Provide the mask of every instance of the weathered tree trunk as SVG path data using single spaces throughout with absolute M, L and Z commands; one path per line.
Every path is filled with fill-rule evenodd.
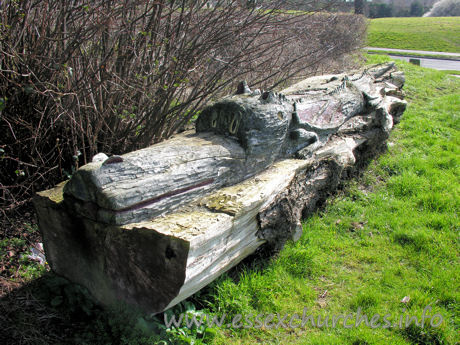
M 240 94 L 227 97 L 203 110 L 197 122 L 197 134 L 184 133 L 162 143 L 118 157 L 111 157 L 104 161 L 91 163 L 79 169 L 67 183 L 39 194 L 35 201 L 48 261 L 55 272 L 87 287 L 101 303 L 126 302 L 150 313 L 165 310 L 197 291 L 266 243 L 279 248 L 289 239 L 297 239 L 301 233 L 300 218 L 308 215 L 335 189 L 342 178 L 346 178 L 366 160 L 380 152 L 394 122 L 398 122 L 405 107 L 400 88 L 404 82 L 403 76 L 390 65 L 379 66 L 349 74 L 309 78 L 285 90 L 282 94 L 253 92 L 243 85 Z

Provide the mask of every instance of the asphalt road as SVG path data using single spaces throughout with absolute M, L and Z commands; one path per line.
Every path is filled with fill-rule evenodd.
M 384 51 L 395 52 L 395 53 L 399 52 L 404 53 L 411 53 L 429 55 L 441 55 L 459 57 L 460 60 L 460 53 L 440 52 L 427 51 L 419 50 L 412 50 L 398 49 L 386 48 L 368 47 L 364 48 L 368 50 Z
M 422 67 L 431 68 L 439 70 L 447 70 L 460 71 L 460 54 L 458 53 L 435 52 L 431 51 L 399 49 L 383 48 L 369 47 L 364 48 L 370 50 L 385 51 L 399 53 L 407 54 L 414 53 L 428 55 L 443 55 L 453 57 L 458 57 L 458 60 L 431 58 L 425 58 L 416 56 L 412 57 L 420 60 L 420 66 Z M 395 55 L 388 55 L 395 59 L 401 59 L 399 60 L 409 61 L 410 57 L 401 56 Z

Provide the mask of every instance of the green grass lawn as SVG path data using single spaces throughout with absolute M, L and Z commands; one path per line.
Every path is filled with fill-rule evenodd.
M 460 20 L 456 17 L 415 17 L 413 18 L 380 18 L 371 20 L 368 29 L 368 36 L 367 45 L 375 47 L 392 48 L 421 50 L 460 53 Z
M 199 316 L 206 313 L 216 316 L 227 315 L 227 322 L 237 314 L 242 314 L 255 324 L 255 316 L 264 312 L 264 317 L 270 313 L 288 314 L 287 323 L 296 312 L 301 318 L 304 307 L 315 319 L 352 314 L 346 325 L 355 324 L 358 307 L 369 319 L 376 314 L 387 317 L 391 324 L 399 324 L 400 317 L 415 316 L 420 320 L 424 309 L 429 306 L 428 315 L 440 314 L 443 320 L 439 327 L 432 327 L 428 318 L 423 329 L 416 326 L 372 329 L 363 323 L 358 327 L 344 328 L 342 320 L 334 327 L 313 327 L 309 324 L 302 328 L 287 329 L 281 328 L 238 329 L 234 327 L 210 328 L 162 327 L 163 318 L 152 322 L 133 318 L 121 310 L 103 311 L 88 300 L 86 293 L 59 278 L 45 276 L 35 281 L 31 286 L 11 295 L 0 310 L 1 331 L 8 331 L 26 344 L 172 344 L 175 338 L 181 344 L 351 344 L 355 345 L 376 344 L 455 344 L 459 341 L 460 311 L 459 221 L 460 149 L 460 80 L 442 72 L 422 68 L 398 61 L 397 65 L 406 73 L 406 90 L 409 106 L 400 123 L 392 133 L 388 152 L 373 162 L 359 179 L 351 180 L 341 192 L 329 201 L 323 210 L 304 222 L 304 234 L 298 242 L 288 244 L 277 257 L 269 259 L 259 259 L 238 267 L 172 310 L 178 314 L 185 309 L 201 309 L 193 312 Z M 387 61 L 387 56 L 369 56 L 371 62 Z M 407 296 L 411 299 L 405 304 L 400 301 Z M 146 331 L 150 336 L 142 336 L 139 329 Z M 442 320 L 438 317 L 434 322 L 435 326 Z

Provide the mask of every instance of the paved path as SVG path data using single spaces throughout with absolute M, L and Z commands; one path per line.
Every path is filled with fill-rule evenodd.
M 440 59 L 426 58 L 422 58 L 416 57 L 421 61 L 420 66 L 423 67 L 431 68 L 439 70 L 451 70 L 460 71 L 460 61 Z M 398 59 L 402 60 L 409 61 L 410 57 L 396 56 L 390 54 L 389 56 L 394 59 Z
M 441 55 L 458 57 L 460 60 L 460 53 L 440 52 L 427 51 L 419 50 L 411 50 L 399 49 L 383 48 L 371 47 L 367 47 L 364 49 L 371 50 L 382 51 L 386 51 L 398 53 L 398 52 L 405 53 L 412 53 L 430 55 Z

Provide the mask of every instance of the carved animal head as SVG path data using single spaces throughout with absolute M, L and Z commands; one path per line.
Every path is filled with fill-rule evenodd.
M 220 135 L 232 136 L 236 138 L 245 150 L 249 158 L 255 159 L 258 161 L 264 161 L 270 164 L 280 156 L 281 152 L 291 121 L 293 109 L 292 103 L 288 102 L 283 95 L 271 93 L 263 93 L 265 94 L 236 95 L 227 97 L 220 101 L 204 109 L 198 118 L 196 124 L 196 131 L 201 132 L 210 131 Z

